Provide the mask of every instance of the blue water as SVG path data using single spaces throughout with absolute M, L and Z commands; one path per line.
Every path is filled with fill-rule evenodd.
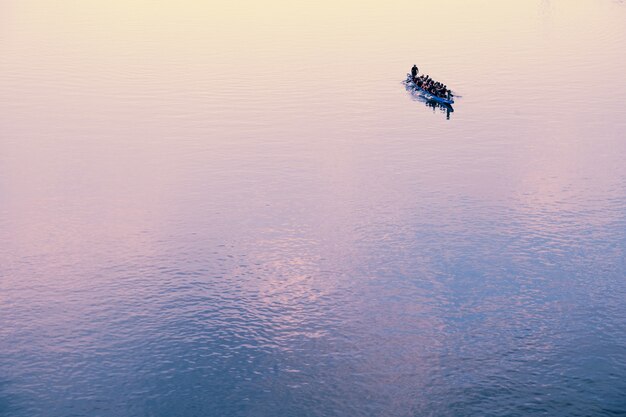
M 226 3 L 120 1 L 80 3 L 8 0 L 0 5 L 0 368 L 0 416 L 221 416 L 626 416 L 626 56 L 626 6 L 620 1 L 512 1 L 502 5 L 456 1 L 443 4 L 247 3 L 239 8 Z M 434 107 L 407 92 L 401 81 L 414 63 L 458 93 L 453 108 Z M 414 7 L 433 20 L 415 18 Z

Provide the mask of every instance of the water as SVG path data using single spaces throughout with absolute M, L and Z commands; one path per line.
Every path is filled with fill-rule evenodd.
M 474 2 L 228 2 L 4 0 L 0 5 L 0 416 L 626 416 L 626 212 L 626 3 L 611 0 Z M 452 113 L 413 98 L 400 83 L 413 64 L 453 88 L 459 96 Z

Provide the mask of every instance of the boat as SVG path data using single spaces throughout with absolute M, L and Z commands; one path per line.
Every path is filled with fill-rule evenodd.
M 440 97 L 433 94 L 417 86 L 413 81 L 411 74 L 407 74 L 407 78 L 405 84 L 419 93 L 427 100 L 449 105 L 453 104 L 455 100 Z

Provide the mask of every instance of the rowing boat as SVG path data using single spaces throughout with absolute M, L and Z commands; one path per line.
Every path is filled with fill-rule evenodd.
M 410 87 L 421 94 L 424 98 L 428 100 L 433 101 L 444 104 L 450 105 L 454 103 L 453 99 L 442 98 L 431 93 L 418 86 L 413 81 L 411 74 L 407 74 L 406 85 Z

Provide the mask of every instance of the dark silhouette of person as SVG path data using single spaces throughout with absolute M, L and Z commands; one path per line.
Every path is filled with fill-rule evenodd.
M 417 75 L 418 71 L 418 67 L 414 64 L 414 65 L 411 70 L 412 78 L 415 79 Z

